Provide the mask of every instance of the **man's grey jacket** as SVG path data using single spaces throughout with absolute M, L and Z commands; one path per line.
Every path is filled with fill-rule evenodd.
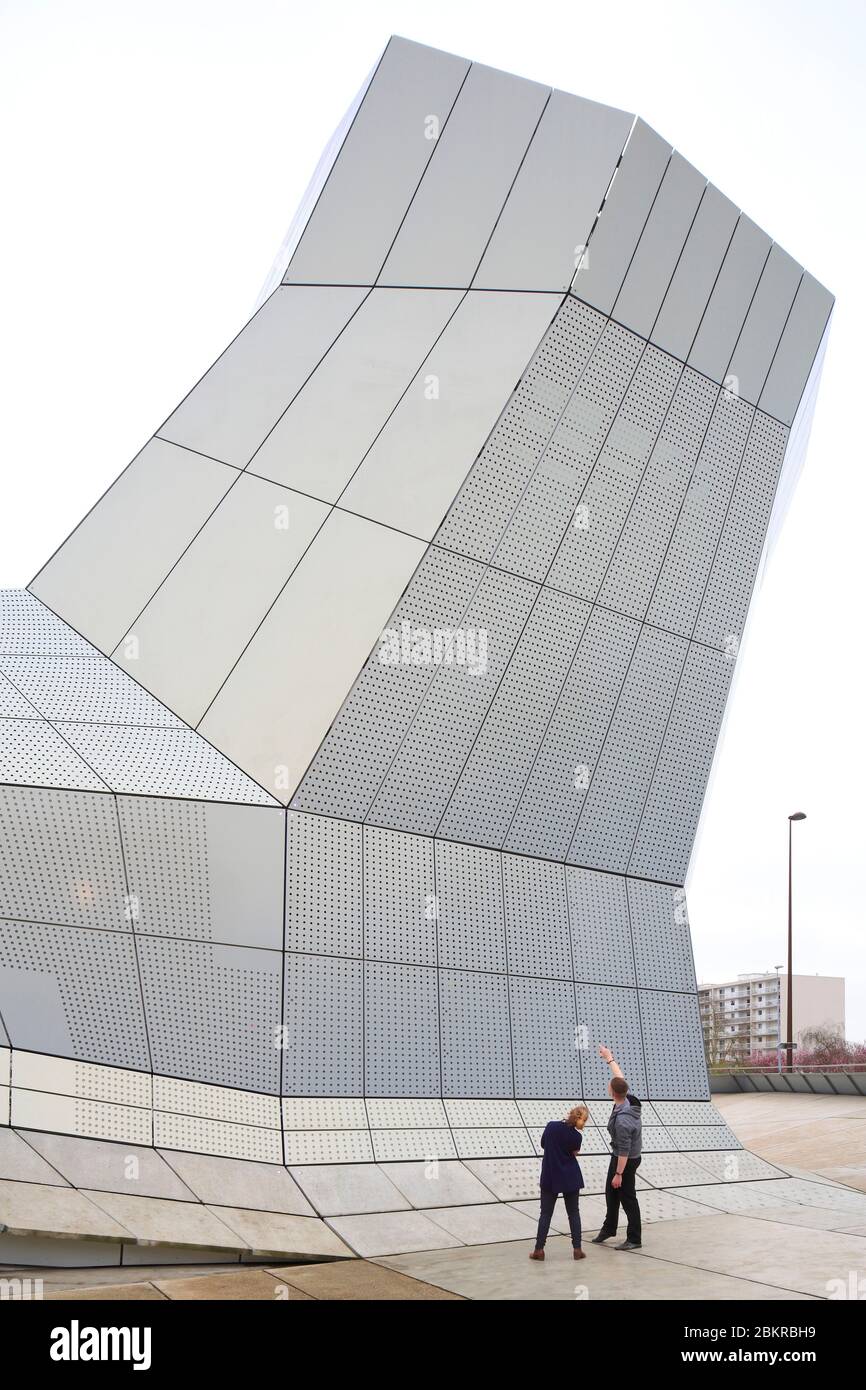
M 641 1139 L 641 1101 L 629 1092 L 623 1103 L 614 1105 L 607 1127 L 610 1135 L 612 1152 L 616 1157 L 624 1156 L 629 1159 L 639 1158 L 642 1152 Z

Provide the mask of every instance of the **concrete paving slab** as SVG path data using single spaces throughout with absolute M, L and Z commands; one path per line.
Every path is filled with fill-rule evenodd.
M 753 1210 L 748 1213 L 750 1219 L 779 1222 L 783 1224 L 816 1229 L 844 1231 L 850 1223 L 850 1214 L 846 1215 L 839 1211 L 814 1206 L 792 1205 L 788 1206 L 781 1205 L 759 1210 Z
M 368 1164 L 325 1165 L 292 1166 L 289 1171 L 317 1212 L 326 1217 L 407 1210 L 411 1204 L 394 1185 L 378 1165 Z
M 770 1164 L 760 1157 L 745 1150 L 725 1150 L 715 1151 L 701 1150 L 682 1155 L 692 1160 L 697 1167 L 707 1172 L 718 1181 L 732 1182 L 785 1178 L 784 1172 Z
M 81 1193 L 127 1229 L 131 1239 L 152 1244 L 179 1245 L 225 1250 L 247 1250 L 246 1243 L 201 1204 L 102 1192 L 86 1189 Z
M 185 1201 L 194 1200 L 194 1195 L 153 1148 L 94 1139 L 24 1130 L 20 1134 L 75 1187 L 147 1197 L 157 1197 Z
M 184 1279 L 159 1279 L 155 1281 L 156 1287 L 162 1296 L 172 1301 L 309 1301 L 309 1295 L 262 1270 L 245 1268 L 230 1273 L 210 1274 Z
M 206 1209 L 237 1235 L 255 1256 L 268 1256 L 300 1258 L 352 1258 L 352 1251 L 318 1218 L 230 1207 L 210 1206 Z
M 83 1239 L 129 1240 L 132 1236 L 129 1228 L 99 1205 L 89 1200 L 87 1195 L 69 1187 L 14 1181 L 0 1180 L 0 1223 L 12 1236 L 43 1235 L 74 1236 Z
M 170 1151 L 160 1151 L 168 1165 L 177 1172 L 194 1195 L 204 1203 L 287 1213 L 297 1215 L 314 1215 L 313 1209 L 285 1167 L 248 1160 Z
M 536 1223 L 529 1216 L 506 1204 L 496 1203 L 479 1206 L 459 1206 L 429 1210 L 424 1214 L 449 1233 L 465 1244 L 483 1244 L 531 1238 L 535 1235 Z
M 64 1177 L 59 1173 L 13 1129 L 3 1126 L 0 1130 L 0 1178 L 9 1180 L 30 1182 L 61 1186 L 68 1186 Z
M 380 1166 L 389 1179 L 413 1207 L 420 1209 L 495 1202 L 494 1195 L 462 1163 L 455 1161 L 441 1161 L 435 1164 L 423 1162 L 402 1162 L 384 1163 Z
M 618 1252 L 609 1246 L 587 1248 L 587 1259 L 575 1265 L 567 1238 L 555 1237 L 547 1242 L 545 1262 L 530 1262 L 531 1241 L 450 1250 L 400 1254 L 381 1258 L 377 1262 L 476 1300 L 543 1301 L 547 1300 L 590 1301 L 666 1300 L 807 1300 L 809 1295 L 793 1294 L 776 1287 L 658 1259 L 642 1259 L 637 1255 Z M 685 1223 L 678 1221 L 671 1224 L 672 1231 L 679 1231 Z
M 53 1290 L 44 1293 L 44 1301 L 164 1301 L 165 1295 L 150 1282 L 129 1283 L 92 1286 L 74 1289 Z
M 689 1200 L 694 1200 L 722 1212 L 751 1214 L 753 1210 L 768 1209 L 777 1209 L 781 1206 L 789 1205 L 782 1196 L 775 1196 L 768 1192 L 759 1191 L 757 1184 L 745 1183 L 718 1184 L 670 1189 L 674 1194 Z
M 420 1212 L 416 1211 L 352 1215 L 329 1218 L 328 1223 L 347 1244 L 360 1256 L 369 1257 L 395 1253 L 446 1248 L 460 1245 L 460 1241 Z
M 295 1267 L 274 1267 L 268 1272 L 290 1283 L 295 1288 L 318 1300 L 365 1301 L 436 1301 L 453 1300 L 459 1296 L 448 1291 L 372 1262 L 357 1260 L 350 1263 L 343 1262 L 308 1266 L 302 1269 Z

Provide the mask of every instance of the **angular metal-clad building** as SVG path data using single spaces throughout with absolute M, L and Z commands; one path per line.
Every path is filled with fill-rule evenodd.
M 683 885 L 766 538 L 803 456 L 833 298 L 820 284 L 640 118 L 400 39 L 392 39 L 320 166 L 259 310 L 28 586 L 3 596 L 0 641 L 0 1112 L 6 1124 L 299 1166 L 465 1159 L 505 1197 L 536 1176 L 537 1129 L 554 1104 L 586 1097 L 593 1113 L 584 1149 L 602 1157 L 606 1077 L 597 1044 L 609 1042 L 647 1108 L 644 1175 L 656 1186 L 681 1181 L 686 1152 L 707 1182 L 714 1151 L 737 1146 L 710 1103 Z

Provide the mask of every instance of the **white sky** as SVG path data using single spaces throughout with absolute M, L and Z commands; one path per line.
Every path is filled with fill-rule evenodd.
M 862 596 L 864 502 L 862 332 L 864 320 L 863 175 L 866 6 L 856 0 L 730 0 L 723 6 L 662 0 L 600 5 L 451 2 L 278 3 L 272 0 L 0 0 L 0 158 L 6 207 L 0 230 L 0 379 L 3 395 L 0 471 L 0 585 L 24 585 L 245 321 L 325 143 L 392 31 L 640 114 L 832 290 L 838 300 L 807 464 L 756 606 L 691 874 L 689 901 L 699 978 L 712 979 L 785 961 L 787 813 L 802 808 L 810 819 L 796 828 L 795 970 L 848 977 L 848 1036 L 866 1037 L 860 802 L 863 783 Z

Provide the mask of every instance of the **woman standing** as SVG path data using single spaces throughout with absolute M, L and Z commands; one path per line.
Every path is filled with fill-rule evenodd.
M 574 1259 L 586 1258 L 581 1246 L 581 1223 L 579 1211 L 579 1191 L 585 1184 L 577 1157 L 582 1143 L 582 1131 L 588 1119 L 588 1109 L 579 1104 L 570 1110 L 563 1121 L 549 1121 L 541 1138 L 541 1146 L 544 1151 L 540 1180 L 540 1215 L 535 1248 L 530 1254 L 530 1259 L 541 1260 L 545 1258 L 544 1248 L 558 1195 L 562 1194 L 569 1220 Z

